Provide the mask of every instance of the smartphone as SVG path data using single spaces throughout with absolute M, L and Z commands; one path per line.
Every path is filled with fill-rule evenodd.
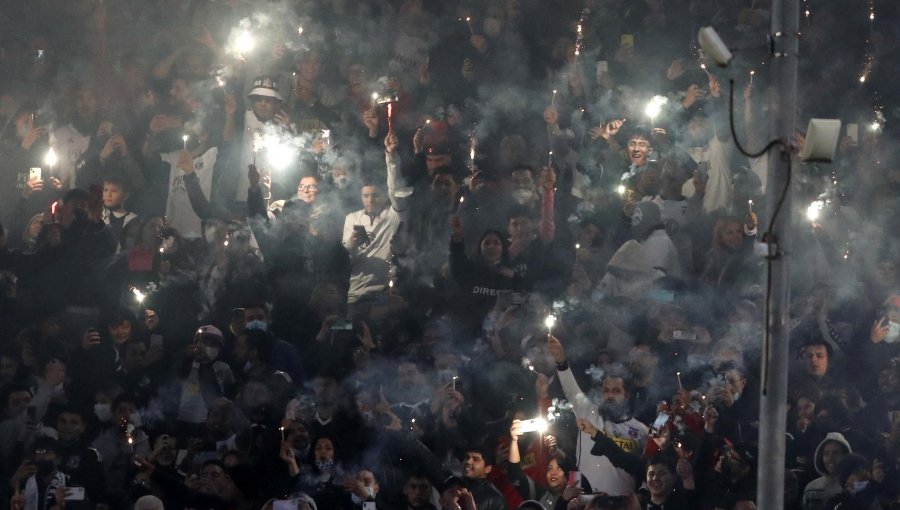
M 29 168 L 28 177 L 28 181 L 35 180 L 41 180 L 41 168 L 37 167 L 31 167 L 33 168 Z
M 298 506 L 295 500 L 274 500 L 272 506 L 272 510 L 297 510 Z
M 353 321 L 349 319 L 343 318 L 345 319 L 339 319 L 335 321 L 331 327 L 331 331 L 352 331 L 353 327 Z
M 545 431 L 547 428 L 547 423 L 545 419 L 539 418 L 534 419 L 522 420 L 520 423 L 520 431 L 524 433 L 527 432 L 532 432 L 536 431 L 541 432 Z
M 71 501 L 83 501 L 85 498 L 85 487 L 66 487 L 68 494 L 64 498 L 64 500 Z
M 624 48 L 627 47 L 634 47 L 634 34 L 622 34 L 620 42 L 620 46 Z
M 668 423 L 670 416 L 668 413 L 663 411 L 659 413 L 657 417 L 651 426 L 650 431 L 651 436 L 658 436 L 661 431 L 666 425 Z
M 362 240 L 362 246 L 368 245 L 370 241 L 368 235 L 367 231 L 363 225 L 354 225 L 353 230 L 358 233 Z
M 859 133 L 858 124 L 854 123 L 849 123 L 851 124 L 847 124 L 847 135 L 852 139 L 854 144 L 858 144 L 858 135 Z
M 690 330 L 685 330 L 679 329 L 673 331 L 673 336 L 671 337 L 675 340 L 682 340 L 693 341 L 697 339 L 697 336 L 695 332 Z
M 362 510 L 377 510 L 376 503 L 374 502 L 366 501 L 368 502 L 364 502 L 362 506 Z
M 150 348 L 156 348 L 163 349 L 163 336 L 159 334 L 150 334 Z

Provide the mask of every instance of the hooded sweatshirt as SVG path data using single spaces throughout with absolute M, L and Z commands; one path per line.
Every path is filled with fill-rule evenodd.
M 840 432 L 829 432 L 817 447 L 814 456 L 814 467 L 821 476 L 807 484 L 802 497 L 802 510 L 821 510 L 831 498 L 843 492 L 841 485 L 837 478 L 828 474 L 824 466 L 823 455 L 824 446 L 829 442 L 836 442 L 842 445 L 846 450 L 846 454 L 853 453 L 850 444 Z

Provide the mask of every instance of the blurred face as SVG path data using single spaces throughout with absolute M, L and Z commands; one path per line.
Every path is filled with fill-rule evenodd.
M 364 209 L 366 214 L 373 216 L 381 213 L 384 207 L 385 199 L 384 195 L 374 186 L 364 186 L 361 191 L 361 196 Z
M 482 257 L 489 262 L 494 263 L 499 263 L 502 258 L 502 241 L 497 235 L 492 233 L 485 236 L 482 240 L 480 245 Z
M 128 422 L 132 414 L 134 414 L 136 410 L 135 403 L 124 401 L 121 402 L 113 409 L 112 414 L 113 422 L 122 426 L 125 426 Z
M 302 177 L 299 182 L 297 190 L 297 195 L 299 199 L 306 203 L 314 203 L 319 193 L 319 188 L 317 178 L 310 176 Z
M 631 138 L 626 145 L 629 161 L 636 166 L 642 166 L 647 163 L 649 154 L 652 148 L 649 140 L 642 138 Z
M 189 103 L 190 94 L 190 90 L 186 82 L 182 79 L 175 79 L 169 91 L 169 99 L 171 104 L 176 104 L 180 103 L 185 105 Z
M 828 355 L 826 347 L 822 345 L 814 345 L 806 347 L 803 356 L 807 373 L 815 377 L 821 377 L 825 375 L 828 369 Z
M 123 344 L 130 338 L 132 331 L 132 326 L 130 321 L 126 320 L 116 324 L 111 324 L 108 328 L 110 336 L 117 345 Z
M 272 120 L 279 107 L 279 102 L 276 98 L 265 96 L 252 96 L 252 109 L 258 120 L 265 122 Z
M 475 479 L 481 479 L 486 478 L 492 469 L 492 466 L 488 466 L 480 452 L 468 452 L 464 465 L 464 471 L 463 473 L 465 477 Z
M 556 459 L 552 459 L 547 465 L 546 478 L 548 486 L 551 490 L 555 490 L 565 486 L 567 480 L 566 479 L 565 473 Z
M 449 154 L 426 154 L 426 167 L 430 176 L 434 170 L 440 167 L 449 165 L 451 162 L 451 158 Z
M 312 81 L 316 80 L 320 72 L 321 66 L 319 56 L 312 54 L 305 56 L 298 69 L 298 76 L 303 79 L 308 81 Z
M 427 479 L 423 478 L 409 478 L 406 483 L 403 491 L 409 506 L 417 508 L 425 506 L 429 502 L 432 491 L 431 486 Z
M 79 90 L 76 95 L 75 108 L 77 116 L 81 119 L 91 120 L 97 115 L 97 100 L 93 92 L 86 90 Z
M 431 188 L 434 195 L 435 195 L 441 199 L 452 199 L 456 195 L 458 188 L 452 176 L 445 174 L 438 174 L 433 179 Z
M 535 231 L 535 225 L 533 220 L 526 216 L 512 218 L 509 220 L 508 231 L 511 237 L 515 239 L 518 238 L 526 238 L 532 235 Z
M 7 408 L 9 415 L 13 417 L 21 415 L 23 413 L 30 403 L 32 398 L 30 392 L 24 391 L 15 391 L 9 395 L 7 403 Z
M 18 369 L 18 362 L 16 359 L 6 356 L 2 356 L 0 359 L 0 382 L 10 382 L 15 376 Z
M 397 369 L 397 382 L 400 387 L 408 389 L 415 387 L 421 380 L 421 374 L 417 366 L 412 363 L 401 363 Z
M 534 190 L 534 181 L 531 172 L 526 170 L 516 170 L 511 173 L 510 180 L 510 185 L 513 190 Z
M 844 448 L 840 443 L 833 441 L 829 441 L 824 446 L 822 450 L 823 459 L 822 462 L 827 474 L 832 476 L 836 476 L 839 462 L 846 456 L 846 452 Z
M 738 370 L 731 370 L 725 373 L 727 389 L 733 395 L 742 394 L 746 384 L 746 380 Z
M 84 421 L 80 415 L 66 412 L 62 412 L 57 419 L 57 430 L 61 441 L 69 442 L 76 441 L 80 437 L 84 430 Z
M 202 467 L 200 474 L 200 492 L 207 494 L 215 494 L 220 493 L 219 489 L 224 487 L 226 483 L 226 475 L 224 470 L 220 465 L 210 464 Z
M 334 447 L 331 439 L 325 438 L 321 438 L 316 441 L 314 450 L 315 460 L 318 461 L 333 461 L 335 456 L 334 451 Z
M 610 403 L 624 403 L 628 397 L 628 395 L 625 388 L 623 379 L 615 377 L 608 377 L 603 380 L 602 389 L 602 396 L 605 402 Z
M 816 404 L 811 400 L 805 397 L 798 398 L 797 408 L 797 412 L 799 417 L 807 418 L 812 419 L 815 413 L 815 408 Z
M 730 222 L 724 226 L 721 232 L 721 240 L 725 247 L 733 250 L 739 248 L 743 242 L 743 229 L 742 225 L 736 222 Z
M 124 203 L 127 198 L 127 194 L 119 184 L 111 182 L 104 182 L 103 193 L 102 197 L 104 206 L 108 209 L 114 211 L 121 209 Z
M 655 498 L 664 498 L 671 493 L 674 487 L 676 478 L 675 473 L 672 472 L 669 467 L 664 464 L 651 464 L 647 469 L 646 478 L 647 476 L 647 483 L 651 496 Z

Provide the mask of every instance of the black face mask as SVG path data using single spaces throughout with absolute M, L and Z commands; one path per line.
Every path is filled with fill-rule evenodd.
M 40 460 L 35 462 L 36 468 L 36 473 L 38 477 L 45 477 L 53 473 L 56 469 L 56 465 L 54 460 Z

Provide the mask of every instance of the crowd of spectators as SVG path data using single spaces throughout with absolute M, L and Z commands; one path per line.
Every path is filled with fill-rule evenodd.
M 0 18 L 0 506 L 21 510 L 101 509 L 292 510 L 755 509 L 761 360 L 767 347 L 763 326 L 767 296 L 766 238 L 774 203 L 766 198 L 768 157 L 748 158 L 737 147 L 762 148 L 775 102 L 767 37 L 770 1 L 696 0 L 253 0 L 38 0 L 5 3 Z M 900 220 L 900 159 L 896 153 L 897 5 L 875 0 L 863 4 L 803 1 L 798 127 L 814 116 L 845 121 L 833 164 L 803 164 L 796 157 L 805 142 L 802 130 L 790 141 L 792 208 L 791 307 L 785 509 L 895 509 L 900 503 Z M 697 42 L 697 28 L 713 24 L 737 55 L 727 70 L 706 59 Z

